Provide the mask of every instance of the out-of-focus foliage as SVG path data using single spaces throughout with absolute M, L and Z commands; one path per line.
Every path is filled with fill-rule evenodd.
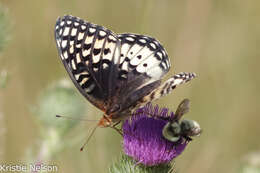
M 9 17 L 8 19 L 8 15 L 7 8 L 4 8 L 0 3 L 0 56 L 1 54 L 7 42 L 10 38 L 10 22 L 11 24 Z M 0 61 L 3 63 L 0 63 L 0 89 L 6 87 L 9 77 L 8 71 L 3 69 L 4 68 L 3 66 L 4 64 L 1 58 L 2 57 L 0 57 Z
M 10 24 L 11 22 L 9 20 L 7 12 L 7 8 L 4 8 L 0 3 L 0 52 L 2 51 L 6 43 L 10 38 L 9 33 L 10 28 Z
M 179 172 L 192 173 L 196 172 L 205 173 L 217 173 L 222 172 L 235 173 L 240 167 L 240 161 L 246 154 L 259 149 L 260 143 L 259 134 L 260 110 L 259 106 L 260 100 L 260 83 L 259 76 L 260 52 L 258 47 L 260 39 L 260 0 L 243 1 L 231 0 L 189 0 L 185 1 L 173 0 L 131 0 L 127 1 L 117 0 L 77 0 L 73 1 L 65 0 L 51 0 L 37 1 L 33 0 L 21 1 L 2 0 L 1 4 L 8 9 L 8 19 L 12 24 L 12 39 L 1 54 L 0 62 L 5 64 L 5 69 L 13 73 L 4 91 L 0 90 L 4 123 L 7 128 L 5 136 L 6 144 L 4 160 L 8 162 L 19 160 L 24 157 L 24 151 L 42 135 L 38 123 L 34 120 L 35 115 L 29 108 L 38 104 L 38 95 L 52 83 L 63 77 L 69 78 L 59 58 L 54 39 L 54 27 L 57 17 L 66 14 L 71 14 L 111 29 L 117 33 L 130 32 L 151 35 L 160 41 L 167 51 L 172 65 L 169 75 L 182 71 L 195 72 L 199 76 L 189 84 L 178 87 L 172 94 L 157 101 L 159 105 L 174 110 L 180 101 L 184 98 L 191 98 L 191 110 L 185 117 L 199 122 L 203 130 L 202 136 L 191 142 L 187 149 L 176 161 L 176 166 Z M 116 159 L 121 150 L 120 135 L 111 129 L 98 129 L 84 152 L 78 152 L 85 138 L 72 147 L 64 150 L 51 162 L 59 165 L 59 172 L 65 173 L 78 172 L 105 172 L 112 161 Z M 66 137 L 62 138 L 62 142 L 67 143 L 80 135 L 87 136 L 89 129 L 93 127 L 95 123 L 80 123 L 73 128 Z M 103 113 L 86 102 L 87 108 L 85 115 L 87 119 L 100 119 Z M 77 99 L 85 99 L 77 91 Z M 68 114 L 69 110 L 64 107 L 64 114 Z M 63 124 L 60 119 L 53 119 L 58 123 Z M 61 114 L 55 110 L 55 114 Z
M 38 140 L 40 143 L 36 145 L 35 143 L 28 148 L 27 155 L 28 160 L 32 162 L 46 161 L 52 159 L 57 156 L 57 154 L 63 151 L 67 147 L 71 146 L 77 138 L 74 138 L 68 142 L 63 142 L 63 140 L 68 134 L 80 121 L 81 116 L 84 114 L 85 110 L 83 101 L 77 97 L 76 91 L 72 87 L 71 83 L 66 80 L 61 80 L 54 83 L 50 86 L 42 91 L 38 98 L 38 101 L 35 107 L 32 108 L 34 114 L 36 119 L 37 119 L 36 123 L 39 128 L 40 126 L 40 132 L 41 136 Z M 66 118 L 67 117 L 72 119 L 61 118 L 57 119 L 56 114 L 62 115 L 66 114 Z M 30 148 L 34 148 L 36 150 L 36 154 L 32 153 L 35 152 Z
M 7 84 L 7 83 L 9 80 L 9 75 L 6 70 L 2 70 L 1 72 L 0 70 L 0 88 L 5 88 Z
M 238 170 L 239 173 L 259 173 L 260 171 L 260 152 L 253 152 L 249 154 L 248 154 L 243 158 L 241 162 L 242 162 L 242 163 Z
M 81 118 L 85 111 L 85 106 L 81 99 L 79 99 L 77 94 L 70 84 L 67 80 L 63 80 L 54 84 L 42 92 L 38 98 L 39 100 L 36 108 L 35 109 L 34 113 L 37 117 L 39 122 L 43 126 L 44 130 L 50 128 L 57 130 L 61 135 L 65 134 L 73 128 L 79 121 L 77 119 Z M 56 114 L 64 116 L 72 117 L 72 120 L 62 119 L 63 118 L 57 119 Z

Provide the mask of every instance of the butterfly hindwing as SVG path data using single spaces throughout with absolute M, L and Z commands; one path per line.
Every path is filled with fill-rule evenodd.
M 123 110 L 134 104 L 138 100 L 148 94 L 157 87 L 159 86 L 162 77 L 169 71 L 170 67 L 170 63 L 167 54 L 164 49 L 159 42 L 155 39 L 148 36 L 127 33 L 118 35 L 118 37 L 121 42 L 121 55 L 119 68 L 121 76 L 125 82 L 125 87 L 121 87 L 118 98 L 120 99 L 123 104 Z

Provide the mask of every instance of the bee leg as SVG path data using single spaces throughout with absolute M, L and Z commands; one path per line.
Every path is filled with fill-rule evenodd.
M 188 136 L 184 136 L 184 137 L 188 142 L 192 141 L 192 138 Z

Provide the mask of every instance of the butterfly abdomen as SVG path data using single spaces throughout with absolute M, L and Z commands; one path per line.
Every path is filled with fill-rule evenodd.
M 168 94 L 173 90 L 179 85 L 187 82 L 196 77 L 195 73 L 188 73 L 182 72 L 173 76 L 167 80 L 157 88 L 149 94 L 146 96 L 142 98 L 140 102 L 141 102 L 145 103 L 150 102 Z

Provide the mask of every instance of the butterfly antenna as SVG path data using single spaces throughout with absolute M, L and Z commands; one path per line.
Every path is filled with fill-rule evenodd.
M 61 115 L 56 115 L 57 118 L 63 118 L 73 120 L 87 121 L 93 122 L 97 122 L 99 120 L 92 120 L 81 118 L 75 118 L 67 116 Z
M 85 147 L 93 135 L 96 130 L 98 126 L 98 123 L 92 130 L 89 135 L 87 139 L 80 149 L 80 151 L 83 151 Z

